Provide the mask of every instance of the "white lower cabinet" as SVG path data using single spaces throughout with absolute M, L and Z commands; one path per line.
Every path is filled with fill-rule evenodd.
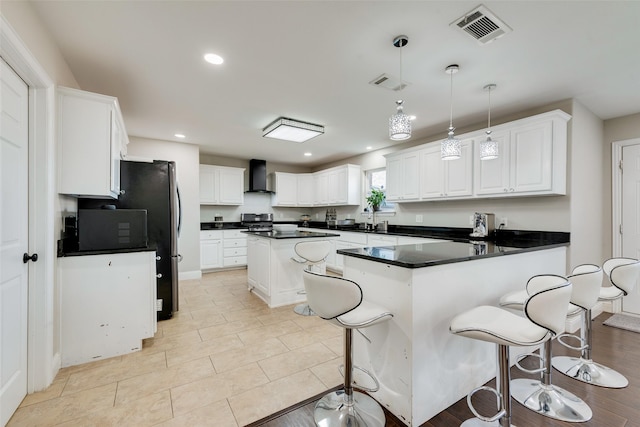
M 223 231 L 219 230 L 201 230 L 200 235 L 200 262 L 201 270 L 221 268 L 223 264 Z
M 61 366 L 66 367 L 133 352 L 142 349 L 142 339 L 153 337 L 157 327 L 156 296 L 156 251 L 139 252 L 98 255 L 72 256 L 59 258 L 60 310 Z
M 223 267 L 242 267 L 247 265 L 247 235 L 239 229 L 235 229 L 231 230 L 223 230 Z
M 232 229 L 228 230 L 201 230 L 200 235 L 200 244 L 201 270 L 208 270 L 232 267 L 243 267 L 247 265 L 247 236 L 243 232 L 247 229 Z

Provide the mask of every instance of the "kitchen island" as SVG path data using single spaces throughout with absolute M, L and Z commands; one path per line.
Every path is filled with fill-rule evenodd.
M 495 376 L 496 362 L 496 345 L 452 335 L 449 331 L 449 323 L 455 315 L 479 305 L 497 305 L 500 296 L 510 291 L 523 289 L 530 276 L 544 273 L 565 274 L 567 242 L 537 243 L 503 246 L 490 242 L 444 242 L 436 243 L 357 248 L 337 251 L 344 256 L 344 277 L 358 283 L 362 288 L 366 299 L 382 306 L 395 314 L 392 320 L 360 331 L 367 337 L 354 333 L 354 364 L 373 372 L 380 383 L 380 389 L 371 395 L 401 420 L 411 427 L 420 425 L 465 396 L 473 389 L 485 383 Z M 512 355 L 523 353 L 526 349 L 512 348 Z
M 249 290 L 254 293 L 272 308 L 301 302 L 306 300 L 305 294 L 301 293 L 304 289 L 302 274 L 304 266 L 291 258 L 297 258 L 294 249 L 295 245 L 300 242 L 310 240 L 324 240 L 337 238 L 340 234 L 334 233 L 316 232 L 296 230 L 291 232 L 259 231 L 244 231 L 248 234 L 247 245 L 247 263 Z M 322 264 L 319 268 L 323 270 Z

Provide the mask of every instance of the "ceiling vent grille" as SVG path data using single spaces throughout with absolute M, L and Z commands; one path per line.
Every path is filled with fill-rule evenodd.
M 478 43 L 483 45 L 493 41 L 513 30 L 484 6 L 481 5 L 476 8 L 450 24 L 455 26 L 473 37 Z
M 388 74 L 384 73 L 370 81 L 369 84 L 370 84 L 391 90 L 396 91 L 403 89 L 408 85 L 405 81 L 401 83 L 400 79 Z

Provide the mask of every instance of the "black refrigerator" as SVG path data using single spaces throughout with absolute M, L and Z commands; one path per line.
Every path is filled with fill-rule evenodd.
M 78 199 L 78 209 L 100 209 L 108 205 L 115 205 L 116 209 L 145 209 L 147 213 L 147 233 L 149 245 L 156 247 L 157 261 L 157 296 L 158 320 L 165 320 L 171 318 L 174 312 L 178 311 L 178 263 L 181 257 L 178 252 L 178 238 L 181 226 L 181 208 L 179 191 L 176 179 L 176 162 L 168 161 L 138 162 L 122 160 L 120 166 L 120 182 L 121 194 L 117 200 L 109 199 Z

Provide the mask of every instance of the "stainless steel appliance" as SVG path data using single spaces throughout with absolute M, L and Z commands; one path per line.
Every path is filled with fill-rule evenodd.
M 470 236 L 476 238 L 484 238 L 489 237 L 493 233 L 495 226 L 495 217 L 493 213 L 481 213 L 475 212 L 473 218 L 473 230 Z
M 171 318 L 174 312 L 178 311 L 178 263 L 181 257 L 178 251 L 178 241 L 181 225 L 181 209 L 179 191 L 176 179 L 176 162 L 166 161 L 140 162 L 121 161 L 120 167 L 121 193 L 118 200 L 78 199 L 78 209 L 96 209 L 106 205 L 114 205 L 116 209 L 145 209 L 147 213 L 147 233 L 149 245 L 155 246 L 157 257 L 157 298 L 159 301 L 158 320 L 165 320 Z
M 247 227 L 249 231 L 273 231 L 273 213 L 263 213 L 259 214 L 251 213 L 241 213 L 241 224 L 243 227 Z

